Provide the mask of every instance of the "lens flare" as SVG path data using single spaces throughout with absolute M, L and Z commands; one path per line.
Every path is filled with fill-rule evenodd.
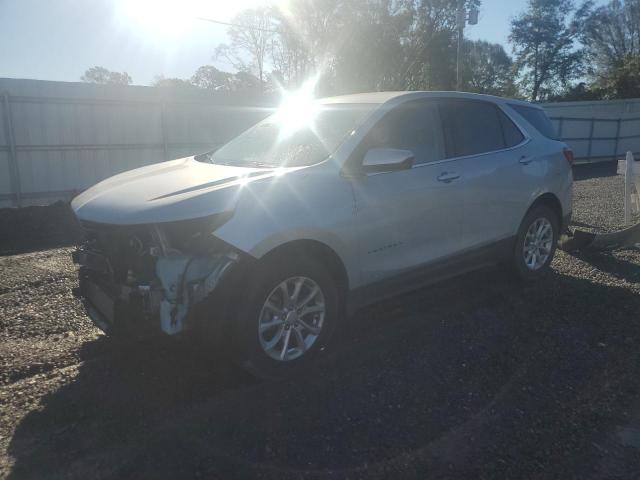
M 320 106 L 314 100 L 314 91 L 318 79 L 315 77 L 304 83 L 300 89 L 296 91 L 288 92 L 283 90 L 283 98 L 274 118 L 280 126 L 281 132 L 281 137 L 286 137 L 299 129 L 312 127 L 315 118 L 319 111 Z

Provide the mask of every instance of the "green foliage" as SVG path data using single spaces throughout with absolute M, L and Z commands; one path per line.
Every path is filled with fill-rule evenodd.
M 619 61 L 617 61 L 609 68 L 600 72 L 594 86 L 600 89 L 604 92 L 604 97 L 609 99 L 616 98 L 636 98 L 640 97 L 640 55 L 629 55 Z
M 286 8 L 269 6 L 247 9 L 237 15 L 228 30 L 229 42 L 216 47 L 214 58 L 225 61 L 238 73 L 228 73 L 210 65 L 201 66 L 189 80 L 157 77 L 153 86 L 185 90 L 199 89 L 211 91 L 276 91 L 281 88 L 295 89 L 311 78 L 317 80 L 316 95 L 329 95 L 367 91 L 394 90 L 453 90 L 456 85 L 456 62 L 458 35 L 457 0 L 288 0 Z M 529 0 L 526 9 L 511 22 L 510 40 L 514 55 L 513 60 L 501 45 L 482 41 L 463 40 L 461 48 L 461 90 L 511 97 L 524 97 L 534 100 L 590 100 L 594 99 L 640 97 L 640 0 L 614 0 L 595 8 L 590 0 L 577 7 L 573 0 Z M 92 67 L 81 77 L 84 82 L 129 85 L 132 78 L 125 72 L 112 72 L 102 67 Z M 466 9 L 480 7 L 480 0 L 463 0 Z
M 220 71 L 215 67 L 210 65 L 206 65 L 198 68 L 194 75 L 190 78 L 190 83 L 196 87 L 208 90 L 223 91 L 228 91 L 232 89 L 232 79 L 233 75 L 227 72 Z
M 463 90 L 471 92 L 512 97 L 517 95 L 513 77 L 513 62 L 503 47 L 499 44 L 493 44 L 482 40 L 472 41 L 466 40 L 463 45 L 464 59 L 462 67 Z
M 85 71 L 80 80 L 87 83 L 102 84 L 127 85 L 132 84 L 132 79 L 127 72 L 116 72 L 110 71 L 103 67 L 95 66 Z
M 183 90 L 193 90 L 198 88 L 187 80 L 182 79 L 178 78 L 166 78 L 162 76 L 156 76 L 151 86 L 162 88 L 167 88 Z
M 233 21 L 241 27 L 229 27 L 231 42 L 216 48 L 216 57 L 225 59 L 238 70 L 254 72 L 262 81 L 265 64 L 273 66 L 273 82 L 286 88 L 295 88 L 310 78 L 319 77 L 317 91 L 321 94 L 333 94 L 362 91 L 398 89 L 453 89 L 455 84 L 455 62 L 457 35 L 457 12 L 458 0 L 290 0 L 285 10 L 264 8 L 241 14 Z M 479 0 L 465 0 L 466 7 L 479 6 Z
M 613 1 L 594 10 L 586 20 L 582 34 L 582 40 L 584 44 L 588 61 L 587 72 L 592 81 L 592 88 L 601 91 L 605 98 L 628 98 L 640 96 L 640 0 Z
M 529 0 L 527 10 L 512 20 L 510 38 L 515 56 L 515 66 L 523 92 L 533 101 L 551 94 L 568 85 L 570 81 L 580 77 L 582 73 L 583 51 L 577 44 L 582 25 L 590 7 L 590 3 L 584 3 L 577 11 L 572 0 Z
M 580 82 L 574 85 L 570 85 L 561 91 L 557 93 L 548 96 L 546 100 L 552 102 L 577 101 L 583 101 L 602 100 L 604 97 L 604 92 L 600 89 L 596 88 L 592 85 L 588 84 L 585 82 Z
M 152 84 L 155 87 L 183 91 L 194 91 L 203 90 L 212 92 L 221 91 L 241 91 L 245 92 L 250 91 L 255 91 L 259 92 L 261 89 L 261 83 L 259 79 L 250 73 L 241 71 L 234 74 L 221 71 L 210 65 L 206 65 L 198 68 L 194 75 L 189 80 L 177 78 L 166 78 L 161 76 L 157 76 Z

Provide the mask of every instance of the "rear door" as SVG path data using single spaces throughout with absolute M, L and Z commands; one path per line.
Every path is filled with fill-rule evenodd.
M 476 100 L 450 99 L 442 104 L 441 111 L 447 144 L 447 155 L 456 159 L 465 179 L 462 230 L 465 248 L 473 248 L 504 239 L 514 234 L 521 220 L 523 206 L 527 203 L 535 186 L 535 180 L 523 171 L 531 160 L 526 137 L 498 106 L 491 102 Z

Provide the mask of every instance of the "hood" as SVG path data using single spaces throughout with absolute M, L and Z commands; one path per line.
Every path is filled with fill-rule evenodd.
M 124 225 L 167 222 L 201 217 L 233 210 L 239 193 L 248 183 L 275 176 L 274 169 L 236 167 L 198 162 L 192 156 L 139 168 L 113 176 L 93 186 L 73 199 L 70 205 L 79 219 L 92 222 Z

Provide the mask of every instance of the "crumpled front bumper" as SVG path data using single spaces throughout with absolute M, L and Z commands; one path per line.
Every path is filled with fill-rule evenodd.
M 73 292 L 82 302 L 88 315 L 96 326 L 107 333 L 118 332 L 129 332 L 141 335 L 160 333 L 171 335 L 181 332 L 188 326 L 190 314 L 196 306 L 211 294 L 238 261 L 238 255 L 234 252 L 229 252 L 207 256 L 193 256 L 174 253 L 157 259 L 155 268 L 156 278 L 144 284 L 118 284 L 112 280 L 109 262 L 105 256 L 80 248 L 72 253 L 73 262 L 79 265 L 79 286 Z

